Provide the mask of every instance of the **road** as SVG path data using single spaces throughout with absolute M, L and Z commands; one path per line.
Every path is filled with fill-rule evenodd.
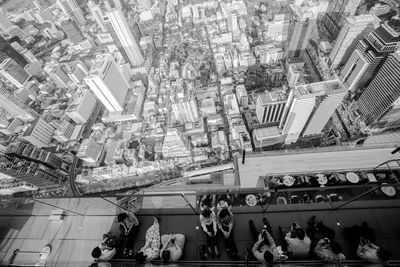
M 71 165 L 69 175 L 69 186 L 73 195 L 74 196 L 76 197 L 81 195 L 81 194 L 76 186 L 75 182 L 76 176 L 77 175 L 76 172 L 77 164 L 79 160 L 79 158 L 75 157 Z
M 253 157 L 250 155 L 246 157 L 245 164 L 238 163 L 241 188 L 253 188 L 257 185 L 258 177 L 263 175 L 272 174 L 296 172 L 332 170 L 347 169 L 355 169 L 362 168 L 371 169 L 388 160 L 395 159 L 399 159 L 400 155 L 391 155 L 392 148 L 381 148 L 377 149 L 370 149 L 343 151 L 325 152 L 305 153 L 282 155 L 269 155 Z

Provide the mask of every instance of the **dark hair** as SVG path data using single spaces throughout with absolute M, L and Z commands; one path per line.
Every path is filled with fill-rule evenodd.
M 202 211 L 201 215 L 204 217 L 208 218 L 212 213 L 213 212 L 209 209 L 206 209 Z
M 100 248 L 98 246 L 93 249 L 91 254 L 93 258 L 97 258 L 96 259 L 100 257 L 102 253 Z
M 330 247 L 333 253 L 338 254 L 341 252 L 341 246 L 338 242 L 334 241 L 333 240 L 330 244 Z
M 264 252 L 264 257 L 265 261 L 269 263 L 272 262 L 273 262 L 274 256 L 273 258 L 273 254 L 269 251 L 268 250 Z
M 230 216 L 230 212 L 226 209 L 222 209 L 219 213 L 219 217 L 221 218 L 225 218 L 229 216 Z
M 295 231 L 296 237 L 301 240 L 304 240 L 305 236 L 305 231 L 301 228 L 296 228 Z
M 163 261 L 163 263 L 167 263 L 170 259 L 171 258 L 171 254 L 169 250 L 167 249 L 163 251 L 161 257 Z
M 136 261 L 140 263 L 144 263 L 146 261 L 147 255 L 143 255 L 145 254 L 141 251 L 140 251 L 136 253 L 136 258 L 135 256 Z
M 117 217 L 117 221 L 119 222 L 123 222 L 125 219 L 126 217 L 127 219 L 127 214 L 125 213 L 120 213 Z
M 377 252 L 377 255 L 380 260 L 384 262 L 388 261 L 392 256 L 391 252 L 384 248 L 379 248 Z

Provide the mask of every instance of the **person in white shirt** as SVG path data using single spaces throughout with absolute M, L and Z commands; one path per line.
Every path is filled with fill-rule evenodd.
M 160 252 L 160 255 L 162 259 L 164 264 L 165 264 L 169 262 L 175 262 L 179 260 L 181 258 L 184 246 L 185 240 L 185 236 L 182 234 L 166 234 L 161 236 L 161 240 L 162 248 Z
M 361 259 L 371 263 L 374 263 L 383 265 L 387 265 L 387 263 L 392 256 L 390 252 L 386 249 L 378 246 L 369 241 L 365 240 L 366 239 L 361 238 L 360 243 L 357 250 L 357 256 Z
M 201 212 L 200 217 L 200 222 L 204 232 L 206 233 L 208 251 L 212 257 L 216 256 L 219 257 L 219 253 L 216 236 L 217 232 L 217 224 L 216 215 L 213 210 L 207 208 Z
M 116 253 L 115 244 L 115 238 L 108 233 L 104 235 L 103 236 L 103 240 L 100 245 L 94 248 L 91 254 L 93 258 L 95 258 L 103 261 L 107 261 L 113 258 Z
M 297 223 L 292 223 L 290 231 L 280 229 L 281 234 L 284 238 L 287 248 L 287 250 L 293 258 L 299 258 L 303 259 L 307 257 L 309 255 L 311 242 L 310 238 L 307 236 L 305 230 L 300 227 Z
M 259 235 L 252 220 L 249 221 L 250 229 L 253 235 L 253 239 L 257 239 L 251 251 L 255 258 L 260 262 L 264 264 L 269 264 L 274 262 L 283 261 L 287 260 L 287 256 L 281 254 L 278 250 L 274 240 L 272 237 L 272 229 L 267 219 L 264 216 L 263 220 L 264 224 L 264 228 Z

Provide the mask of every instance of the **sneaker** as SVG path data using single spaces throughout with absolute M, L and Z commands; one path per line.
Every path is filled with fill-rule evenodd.
M 267 218 L 265 217 L 262 218 L 264 225 L 269 226 L 270 226 L 270 224 Z
M 307 223 L 308 225 L 313 227 L 316 223 L 315 219 L 316 221 L 316 216 L 315 215 L 313 216 L 309 219 Z
M 214 247 L 215 255 L 217 257 L 219 257 L 220 256 L 219 251 L 217 246 Z

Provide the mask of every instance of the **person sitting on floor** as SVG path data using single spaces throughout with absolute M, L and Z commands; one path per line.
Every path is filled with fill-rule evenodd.
M 386 249 L 378 246 L 374 244 L 368 240 L 361 238 L 358 247 L 357 252 L 357 256 L 361 259 L 371 263 L 374 263 L 379 264 L 383 266 L 387 266 L 389 261 L 392 256 L 390 252 Z
M 119 226 L 122 237 L 121 243 L 123 244 L 123 257 L 132 257 L 133 255 L 133 245 L 139 226 L 139 221 L 135 215 L 134 213 L 128 212 L 122 212 L 124 213 L 120 213 L 117 217 L 117 221 L 118 221 L 120 226 Z
M 305 230 L 300 227 L 297 223 L 292 223 L 290 231 L 285 230 L 280 227 L 280 232 L 287 246 L 287 250 L 293 258 L 305 258 L 309 255 L 311 242 L 310 238 L 306 235 Z
M 159 258 L 160 252 L 160 237 L 159 220 L 157 217 L 153 217 L 154 219 L 153 225 L 149 227 L 147 231 L 146 232 L 145 239 L 146 241 L 144 246 L 137 252 L 136 256 L 136 260 L 140 263 L 142 263 L 146 261 L 149 262 L 158 258 Z
M 278 250 L 274 240 L 272 237 L 272 229 L 267 219 L 264 216 L 263 221 L 264 225 L 264 229 L 259 234 L 256 229 L 253 220 L 250 220 L 249 222 L 251 233 L 252 231 L 253 239 L 256 241 L 251 251 L 255 258 L 261 263 L 268 264 L 279 261 L 283 261 L 287 260 L 287 255 L 281 255 Z
M 324 238 L 320 240 L 319 240 L 314 250 L 315 255 L 319 258 L 324 262 L 327 263 L 339 263 L 345 260 L 345 255 L 341 253 L 341 245 L 335 241 L 330 241 L 330 239 L 328 238 Z
M 108 233 L 103 235 L 103 240 L 100 245 L 94 248 L 91 254 L 93 258 L 100 259 L 98 260 L 106 261 L 112 259 L 116 253 L 116 249 L 115 248 L 116 242 L 115 237 L 110 233 Z
M 162 248 L 161 247 L 160 255 L 162 259 L 164 264 L 168 263 L 169 262 L 174 262 L 178 261 L 181 257 L 185 242 L 185 236 L 182 234 L 166 234 L 161 236 L 161 240 Z

